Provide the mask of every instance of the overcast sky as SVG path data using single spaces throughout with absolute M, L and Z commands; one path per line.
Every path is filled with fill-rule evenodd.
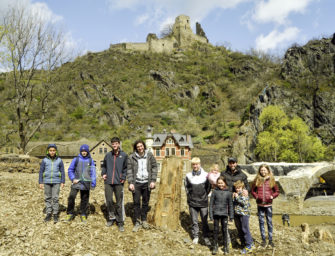
M 16 1 L 23 2 L 31 9 L 40 13 L 47 19 L 61 27 L 67 32 L 67 38 L 69 46 L 77 48 L 83 51 L 90 51 L 94 52 L 108 49 L 110 44 L 125 42 L 145 42 L 148 33 L 155 33 L 159 36 L 161 29 L 165 24 L 173 23 L 176 16 L 183 14 L 189 15 L 195 32 L 195 22 L 200 22 L 211 44 L 228 46 L 233 50 L 245 52 L 252 48 L 280 55 L 295 42 L 302 45 L 311 39 L 331 36 L 335 31 L 334 21 L 335 5 L 335 0 L 0 0 L 0 10 L 5 10 L 8 4 Z

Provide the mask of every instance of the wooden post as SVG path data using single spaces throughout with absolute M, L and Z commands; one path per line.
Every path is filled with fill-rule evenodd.
M 170 230 L 176 230 L 179 226 L 180 222 L 181 196 L 181 189 L 183 178 L 183 163 L 181 159 L 177 157 L 170 157 L 164 159 L 162 165 L 162 169 L 160 179 L 159 191 L 158 193 L 157 200 L 153 214 L 149 218 L 149 222 L 158 227 Z

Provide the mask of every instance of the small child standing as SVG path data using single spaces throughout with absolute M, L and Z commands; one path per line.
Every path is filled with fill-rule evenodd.
M 87 219 L 87 209 L 89 201 L 90 189 L 94 189 L 96 185 L 96 178 L 95 165 L 93 160 L 90 155 L 89 151 L 89 147 L 87 144 L 83 144 L 80 148 L 80 152 L 78 156 L 73 159 L 68 169 L 68 174 L 69 178 L 72 182 L 70 193 L 68 198 L 68 202 L 67 213 L 66 221 L 70 221 L 74 219 L 74 215 L 75 199 L 79 191 L 80 193 L 81 200 L 80 205 L 80 214 L 81 222 L 85 223 Z
M 207 177 L 207 179 L 208 179 L 210 183 L 212 188 L 214 189 L 215 188 L 217 184 L 217 180 L 220 176 L 219 166 L 218 164 L 214 164 L 210 167 L 210 171 Z
M 260 231 L 262 239 L 262 246 L 265 247 L 266 245 L 266 239 L 264 223 L 265 223 L 264 217 L 266 216 L 267 225 L 268 229 L 268 237 L 270 246 L 275 247 L 272 238 L 273 227 L 272 224 L 272 203 L 273 199 L 279 195 L 279 190 L 277 186 L 272 172 L 269 166 L 263 163 L 259 168 L 257 175 L 253 183 L 251 192 L 253 196 L 256 200 L 258 212 Z
M 57 148 L 55 144 L 49 144 L 47 148 L 47 155 L 42 161 L 40 166 L 39 177 L 39 183 L 40 189 L 44 189 L 46 209 L 46 216 L 44 220 L 46 222 L 50 221 L 53 213 L 54 223 L 56 223 L 59 221 L 59 197 L 60 187 L 64 188 L 65 178 L 64 165 L 62 159 L 58 155 Z
M 245 243 L 245 248 L 240 253 L 245 254 L 250 252 L 254 249 L 253 239 L 251 235 L 249 227 L 250 209 L 249 196 L 244 196 L 242 192 L 244 188 L 245 187 L 243 182 L 239 180 L 240 181 L 238 181 L 234 183 L 235 191 L 237 191 L 233 193 L 233 201 L 234 207 L 235 217 L 239 218 L 239 222 L 240 221 L 243 234 Z M 243 239 L 241 236 L 240 238 L 241 242 Z
M 218 245 L 219 227 L 220 221 L 221 223 L 222 231 L 223 235 L 224 249 L 224 253 L 227 254 L 229 253 L 228 240 L 228 216 L 230 221 L 232 221 L 234 217 L 233 205 L 232 200 L 232 194 L 227 187 L 227 185 L 224 177 L 220 176 L 216 181 L 217 186 L 212 193 L 209 209 L 210 219 L 214 221 L 214 245 L 212 253 L 213 255 L 217 254 L 218 250 Z

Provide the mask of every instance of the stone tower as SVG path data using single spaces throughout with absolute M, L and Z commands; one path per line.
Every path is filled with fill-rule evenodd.
M 190 41 L 192 40 L 193 36 L 194 35 L 190 25 L 190 17 L 185 15 L 181 15 L 177 17 L 176 16 L 175 22 L 173 28 L 173 34 L 177 41 L 178 41 L 179 47 L 182 47 L 189 44 Z
M 150 126 L 148 126 L 147 130 L 147 134 L 145 142 L 147 149 L 152 152 L 153 139 L 152 132 L 152 127 Z

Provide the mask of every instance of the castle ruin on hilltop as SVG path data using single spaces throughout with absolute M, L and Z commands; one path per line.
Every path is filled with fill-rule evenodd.
M 169 53 L 176 49 L 185 48 L 190 45 L 196 41 L 204 43 L 209 43 L 204 31 L 199 23 L 196 24 L 196 34 L 194 34 L 191 28 L 190 23 L 190 17 L 185 15 L 181 15 L 175 18 L 175 22 L 173 26 L 171 34 L 163 38 L 159 39 L 156 34 L 150 33 L 147 37 L 145 43 L 128 43 L 112 44 L 109 49 L 119 49 L 139 51 L 148 51 L 162 53 L 160 52 L 165 52 Z

